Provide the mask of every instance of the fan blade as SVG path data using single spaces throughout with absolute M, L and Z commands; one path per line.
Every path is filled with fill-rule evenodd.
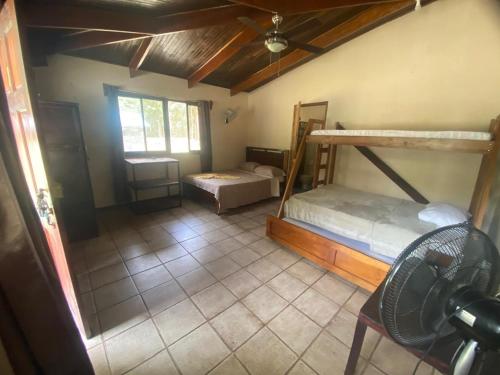
M 321 25 L 321 23 L 318 19 L 314 18 L 312 18 L 296 26 L 289 29 L 283 34 L 285 38 L 289 38 L 294 36 L 295 35 L 299 35 L 303 33 Z
M 262 40 L 256 40 L 256 41 L 245 43 L 240 44 L 236 44 L 232 45 L 232 47 L 239 48 L 251 47 L 258 46 L 265 47 L 264 41 Z
M 309 52 L 317 54 L 321 54 L 324 50 L 323 48 L 318 47 L 308 44 L 295 41 L 291 40 L 288 40 L 288 45 L 289 47 L 301 49 Z
M 260 34 L 266 35 L 267 31 L 263 29 L 260 25 L 253 20 L 247 17 L 238 17 L 237 19 L 246 26 L 247 26 L 253 29 Z

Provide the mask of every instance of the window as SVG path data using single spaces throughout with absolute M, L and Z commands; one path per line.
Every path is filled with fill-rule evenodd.
M 179 153 L 191 151 L 199 151 L 200 149 L 198 106 L 176 101 L 168 101 L 169 131 L 170 129 L 170 145 L 172 153 Z
M 158 152 L 185 153 L 191 151 L 200 151 L 200 135 L 198 106 L 193 104 L 179 101 L 170 101 L 159 98 L 142 97 L 128 94 L 118 96 L 119 111 L 123 137 L 124 152 Z M 165 109 L 168 115 L 165 116 Z

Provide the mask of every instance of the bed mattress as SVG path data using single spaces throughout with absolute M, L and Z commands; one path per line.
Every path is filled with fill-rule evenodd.
M 347 188 L 337 185 L 326 185 L 304 193 L 293 195 L 285 204 L 285 217 L 312 225 L 340 236 L 369 245 L 367 249 L 359 249 L 359 251 L 376 253 L 385 259 L 394 259 L 413 241 L 425 233 L 436 229 L 436 225 L 418 220 L 418 212 L 423 209 L 425 205 L 405 200 Z
M 218 201 L 222 210 L 234 208 L 253 203 L 275 196 L 279 196 L 279 178 L 272 178 L 241 170 L 236 169 L 234 170 L 228 170 L 216 173 L 204 174 L 191 174 L 183 177 L 183 182 L 188 183 L 213 194 Z M 216 177 L 220 175 L 225 178 L 204 178 L 208 175 L 213 175 L 210 177 Z
M 439 139 L 473 140 L 484 141 L 488 141 L 492 139 L 491 133 L 487 132 L 463 131 L 419 131 L 397 130 L 378 130 L 356 129 L 347 130 L 333 129 L 326 129 L 324 130 L 316 130 L 312 131 L 311 135 L 347 136 L 362 136 L 385 137 L 399 137 L 416 138 Z

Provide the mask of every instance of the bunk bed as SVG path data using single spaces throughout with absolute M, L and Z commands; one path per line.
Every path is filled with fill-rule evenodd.
M 473 224 L 480 229 L 484 218 L 493 181 L 500 144 L 500 117 L 491 121 L 489 132 L 466 132 L 448 131 L 442 132 L 367 130 L 347 130 L 338 122 L 335 129 L 313 130 L 314 124 L 310 122 L 292 160 L 286 187 L 278 214 L 267 218 L 267 236 L 325 268 L 372 292 L 384 279 L 393 261 L 410 241 L 435 228 L 432 224 L 418 221 L 417 214 L 429 201 L 397 173 L 380 159 L 369 147 L 385 147 L 472 153 L 483 155 L 469 209 Z M 388 177 L 410 196 L 414 202 L 349 189 L 333 184 L 337 145 L 350 145 L 355 147 Z M 305 151 L 306 144 L 316 145 L 318 154 L 315 174 L 324 169 L 324 176 L 316 176 L 314 190 L 291 196 L 298 168 Z

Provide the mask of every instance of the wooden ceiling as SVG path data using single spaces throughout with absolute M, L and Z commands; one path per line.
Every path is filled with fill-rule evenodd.
M 323 53 L 379 25 L 413 10 L 415 0 L 236 0 L 31 0 L 19 1 L 19 11 L 28 30 L 28 40 L 33 64 L 43 63 L 45 56 L 56 53 L 62 53 L 130 67 L 131 77 L 137 76 L 139 69 L 188 79 L 189 88 L 201 82 L 231 89 L 232 94 L 254 89 L 319 55 L 300 49 L 295 49 L 290 46 L 279 54 L 272 54 L 265 48 L 263 40 L 256 31 L 238 21 L 237 17 L 247 17 L 253 19 L 264 29 L 270 29 L 272 13 L 277 11 L 285 17 L 280 27 L 292 40 L 323 48 Z

